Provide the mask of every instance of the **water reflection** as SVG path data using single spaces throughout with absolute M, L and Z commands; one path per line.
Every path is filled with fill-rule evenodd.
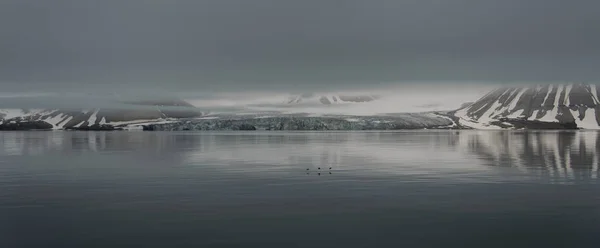
M 514 132 L 490 132 L 463 132 L 460 143 L 467 151 L 476 155 L 486 165 L 504 167 L 514 167 L 532 172 L 543 173 L 549 173 L 555 176 L 568 176 L 588 178 L 598 178 L 598 174 L 600 146 L 600 136 L 598 132 L 588 131 L 576 131 Z
M 413 131 L 409 132 L 394 132 L 272 133 L 173 133 L 149 132 L 0 132 L 0 156 L 79 155 L 89 153 L 132 153 L 146 158 L 167 160 L 172 164 L 198 164 L 242 172 L 274 171 L 295 169 L 304 174 L 306 169 L 316 172 L 318 167 L 340 170 L 366 170 L 381 173 L 410 174 L 447 173 L 459 171 L 485 171 L 495 167 L 512 167 L 531 173 L 548 173 L 552 175 L 587 178 L 598 178 L 600 139 L 598 132 L 569 131 L 553 132 L 457 131 Z

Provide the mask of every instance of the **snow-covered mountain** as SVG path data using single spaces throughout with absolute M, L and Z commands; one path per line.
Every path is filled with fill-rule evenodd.
M 458 109 L 465 100 L 465 94 L 449 94 L 446 92 L 438 92 L 434 91 L 430 92 L 423 91 L 419 92 L 406 87 L 406 89 L 390 90 L 383 92 L 377 92 L 363 93 L 359 92 L 329 93 L 316 93 L 297 95 L 285 95 L 271 98 L 267 97 L 263 98 L 262 101 L 256 101 L 252 103 L 236 105 L 245 112 L 278 112 L 282 114 L 310 114 L 315 116 L 330 115 L 376 116 L 403 113 L 446 112 L 453 110 Z
M 309 94 L 305 94 L 290 96 L 285 103 L 290 104 L 297 104 L 320 105 L 327 105 L 348 103 L 352 103 L 371 102 L 380 98 L 376 95 L 364 94 L 315 94 L 311 93 Z
M 553 129 L 562 127 L 573 128 L 594 129 L 600 129 L 600 102 L 598 97 L 600 90 L 595 84 L 574 83 L 570 84 L 535 85 L 524 87 L 503 87 L 490 92 L 475 102 L 460 109 L 454 113 L 461 125 L 478 129 L 492 129 L 528 127 L 535 125 Z
M 119 109 L 107 109 L 99 108 L 82 110 L 52 109 L 0 109 L 0 124 L 8 124 L 26 122 L 44 122 L 51 125 L 53 129 L 78 128 L 83 128 L 92 126 L 107 125 L 114 126 L 157 121 L 169 119 L 198 117 L 204 115 L 192 105 L 182 100 L 175 100 L 173 101 L 149 101 L 124 103 L 130 107 Z

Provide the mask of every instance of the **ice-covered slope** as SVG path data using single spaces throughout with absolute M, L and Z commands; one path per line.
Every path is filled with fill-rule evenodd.
M 175 101 L 150 101 L 130 103 L 125 103 L 131 107 L 120 109 L 103 109 L 101 108 L 82 110 L 48 109 L 0 109 L 0 124 L 16 123 L 23 122 L 42 121 L 52 125 L 53 129 L 74 128 L 80 128 L 89 127 L 95 125 L 121 125 L 133 123 L 155 121 L 167 119 L 186 118 L 197 117 L 203 115 L 200 111 L 195 109 L 192 105 L 184 101 L 177 100 Z
M 517 124 L 522 126 L 555 124 L 568 126 L 574 124 L 579 128 L 588 129 L 600 129 L 600 102 L 598 98 L 600 89 L 596 84 L 573 83 L 568 84 L 534 85 L 526 87 L 508 87 L 500 88 L 490 92 L 477 101 L 455 112 L 455 116 L 459 118 L 460 124 L 478 129 L 496 129 L 513 127 Z

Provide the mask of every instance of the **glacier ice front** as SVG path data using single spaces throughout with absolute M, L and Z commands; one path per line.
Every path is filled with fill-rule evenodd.
M 158 131 L 211 130 L 217 131 L 234 130 L 339 130 L 387 130 L 410 129 L 441 128 L 449 128 L 456 127 L 455 123 L 449 118 L 431 113 L 415 113 L 413 114 L 399 114 L 394 116 L 366 117 L 336 117 L 332 116 L 328 117 L 288 116 L 253 118 L 239 118 L 235 119 L 227 118 L 216 118 L 208 119 L 206 118 L 169 123 L 144 125 L 144 130 Z

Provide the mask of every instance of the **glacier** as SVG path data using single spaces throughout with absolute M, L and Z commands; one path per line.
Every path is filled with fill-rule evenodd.
M 412 129 L 445 129 L 458 128 L 452 119 L 438 113 L 407 113 L 385 116 L 318 116 L 296 115 L 287 115 L 256 117 L 239 117 L 225 116 L 219 117 L 190 119 L 167 123 L 152 123 L 140 125 L 143 130 L 152 131 L 188 131 L 192 130 L 201 131 L 222 131 L 245 130 L 288 130 L 301 131 L 354 130 L 389 130 Z

